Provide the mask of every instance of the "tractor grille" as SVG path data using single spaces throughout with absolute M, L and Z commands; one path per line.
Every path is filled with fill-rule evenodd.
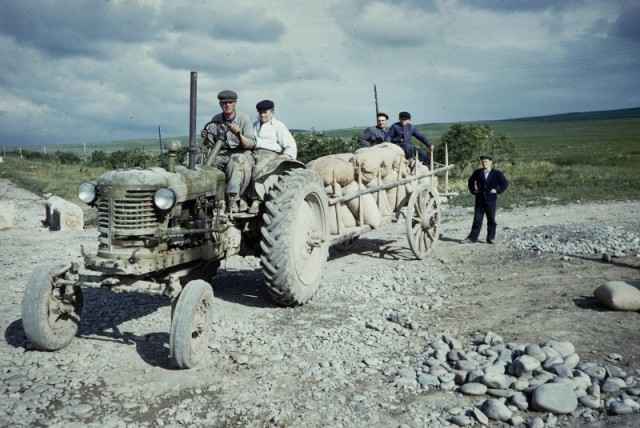
M 158 212 L 153 203 L 154 190 L 127 190 L 123 199 L 119 199 L 106 197 L 100 199 L 97 205 L 98 209 L 98 225 L 99 229 L 107 229 L 111 226 L 111 233 L 119 235 L 143 235 L 152 233 L 158 229 L 160 221 L 158 216 Z M 109 221 L 110 209 L 109 205 L 112 205 L 112 213 L 111 224 Z

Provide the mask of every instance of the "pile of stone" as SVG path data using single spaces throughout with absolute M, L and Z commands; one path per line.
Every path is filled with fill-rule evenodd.
M 527 250 L 563 254 L 607 254 L 620 256 L 630 253 L 640 253 L 640 237 L 619 227 L 609 227 L 578 224 L 572 225 L 549 225 L 536 227 L 513 229 L 505 232 L 505 239 L 508 244 L 514 247 Z
M 594 421 L 606 413 L 613 415 L 629 414 L 640 410 L 640 373 L 631 374 L 613 363 L 623 359 L 619 354 L 610 354 L 611 364 L 602 365 L 582 362 L 572 343 L 550 340 L 539 345 L 506 343 L 499 335 L 490 332 L 479 335 L 465 347 L 459 340 L 447 334 L 430 341 L 425 351 L 425 356 L 418 371 L 404 367 L 396 372 L 395 385 L 401 387 L 455 391 L 467 396 L 482 397 L 476 404 L 451 417 L 450 422 L 460 426 L 470 425 L 476 421 L 485 425 L 491 420 L 505 422 L 515 426 L 521 425 L 526 421 L 519 412 L 532 411 L 555 415 L 569 415 L 582 418 L 587 421 Z M 529 421 L 529 426 L 542 426 L 546 423 L 538 416 Z

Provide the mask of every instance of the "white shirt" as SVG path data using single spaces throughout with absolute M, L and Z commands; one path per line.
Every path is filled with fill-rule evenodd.
M 254 124 L 254 130 L 256 137 L 256 149 L 265 149 L 290 156 L 294 160 L 297 155 L 297 148 L 295 140 L 290 132 L 284 124 L 273 117 L 272 119 L 262 124 L 257 120 Z

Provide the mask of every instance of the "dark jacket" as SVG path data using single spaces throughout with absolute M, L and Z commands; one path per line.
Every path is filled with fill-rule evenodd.
M 481 168 L 474 171 L 468 181 L 468 187 L 470 192 L 476 196 L 476 203 L 482 203 L 495 204 L 497 201 L 497 195 L 506 191 L 509 185 L 508 181 L 505 176 L 500 170 L 493 168 L 490 171 L 486 180 L 484 174 L 484 169 Z M 496 189 L 496 194 L 490 194 L 491 189 Z
M 432 142 L 420 132 L 410 123 L 403 127 L 400 122 L 396 122 L 388 129 L 386 136 L 386 140 L 398 145 L 404 149 L 406 159 L 414 158 L 415 154 L 415 148 L 410 140 L 412 136 L 420 141 L 428 147 L 432 147 Z
M 370 147 L 381 143 L 385 141 L 386 131 L 385 129 L 381 129 L 375 126 L 366 128 L 359 137 L 358 142 L 361 147 Z

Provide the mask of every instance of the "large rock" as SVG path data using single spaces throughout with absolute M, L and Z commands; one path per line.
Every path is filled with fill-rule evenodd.
M 626 281 L 610 281 L 600 286 L 594 291 L 594 295 L 599 302 L 611 309 L 629 311 L 635 311 L 640 310 L 640 281 L 635 281 L 630 280 Z
M 16 225 L 16 214 L 15 205 L 13 201 L 0 201 L 0 229 L 5 229 L 13 227 Z
M 568 385 L 557 383 L 550 383 L 539 386 L 533 393 L 532 400 L 532 406 L 535 411 L 550 412 L 554 414 L 568 414 L 575 410 L 578 405 L 578 401 L 572 389 Z
M 54 231 L 61 230 L 82 230 L 84 225 L 83 213 L 82 209 L 77 205 L 56 196 L 52 196 L 47 200 L 46 207 L 46 222 L 50 230 Z

